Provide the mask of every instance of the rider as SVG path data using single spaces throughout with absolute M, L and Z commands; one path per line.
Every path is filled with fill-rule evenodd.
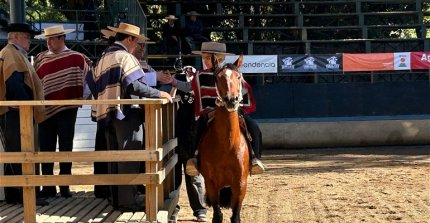
M 179 90 L 185 92 L 189 92 L 193 91 L 195 99 L 195 116 L 198 118 L 197 131 L 194 142 L 195 142 L 194 148 L 196 148 L 202 134 L 205 130 L 209 119 L 213 118 L 213 112 L 209 112 L 215 107 L 216 93 L 216 89 L 214 82 L 211 57 L 215 56 L 221 64 L 224 62 L 226 55 L 231 55 L 230 53 L 226 53 L 226 46 L 224 43 L 212 42 L 204 42 L 201 47 L 201 51 L 192 51 L 192 53 L 201 55 L 203 63 L 203 70 L 195 72 L 195 68 L 188 67 L 187 71 L 193 78 L 191 82 L 181 81 L 172 77 L 171 84 Z M 264 170 L 264 165 L 256 156 L 252 148 L 253 146 L 256 151 L 260 151 L 261 143 L 261 132 L 256 122 L 247 115 L 255 110 L 255 102 L 252 95 L 252 89 L 250 85 L 243 80 L 242 84 L 244 90 L 242 92 L 247 100 L 241 108 L 240 114 L 244 116 L 245 121 L 251 140 L 249 148 L 252 159 L 252 163 L 251 174 L 261 174 Z M 193 158 L 187 161 L 186 172 L 189 175 L 194 176 L 199 174 L 197 167 L 197 158 Z M 194 153 L 197 154 L 198 150 Z

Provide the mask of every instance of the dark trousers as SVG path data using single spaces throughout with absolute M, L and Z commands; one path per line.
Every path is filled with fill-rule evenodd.
M 59 151 L 73 151 L 73 142 L 75 131 L 75 126 L 78 108 L 73 108 L 71 109 L 63 110 L 43 122 L 39 124 L 39 131 L 40 151 L 45 151 L 52 152 L 56 151 L 57 139 L 58 138 Z M 54 169 L 54 163 L 42 163 L 42 175 L 53 175 Z M 60 175 L 70 175 L 71 173 L 72 163 L 68 162 L 64 163 L 60 163 Z M 56 191 L 55 186 L 44 186 L 43 189 L 45 190 Z M 60 186 L 60 191 L 68 191 L 69 187 L 67 186 Z
M 2 116 L 3 122 L 2 124 L 5 142 L 5 152 L 21 152 L 20 131 L 20 126 L 19 111 L 9 111 Z M 5 194 L 5 198 L 7 203 L 22 203 L 23 199 L 23 193 L 21 187 L 4 187 Z M 17 164 L 5 163 L 4 166 L 4 171 L 5 175 L 22 175 L 22 169 L 21 164 Z M 40 187 L 36 187 L 36 194 L 38 191 Z M 38 173 L 38 169 L 36 164 L 36 174 Z
M 95 151 L 104 151 L 108 149 L 108 146 L 106 141 L 105 132 L 106 127 L 100 123 L 97 123 L 97 130 L 95 140 Z M 95 185 L 94 188 L 94 193 L 95 197 L 100 198 L 108 198 L 110 195 L 110 186 L 106 185 Z M 94 174 L 108 174 L 108 162 L 94 162 Z M 108 132 L 109 136 L 108 138 L 115 139 L 116 137 L 114 131 L 110 131 Z M 114 143 L 109 147 L 112 148 L 118 148 L 116 141 L 112 140 L 111 139 L 111 143 Z
M 104 129 L 106 142 L 109 150 L 142 150 L 144 147 L 144 131 L 143 127 L 144 119 L 144 113 L 142 109 L 138 108 L 134 109 L 131 109 L 127 112 L 125 120 L 112 120 L 110 124 Z M 111 186 L 110 195 L 110 200 L 115 209 L 118 209 L 126 211 L 131 211 L 140 210 L 144 204 L 139 204 L 138 195 L 138 185 L 121 185 L 119 186 Z M 120 162 L 116 163 L 108 163 L 108 172 L 111 174 L 140 173 L 142 162 Z

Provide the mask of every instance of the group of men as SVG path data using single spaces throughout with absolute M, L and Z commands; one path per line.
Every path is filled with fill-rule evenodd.
M 109 27 L 103 34 L 112 40 L 108 47 L 94 64 L 85 55 L 69 49 L 65 44 L 65 35 L 75 30 L 64 29 L 62 25 L 45 28 L 44 33 L 34 37 L 46 40 L 48 50 L 37 55 L 33 65 L 29 62 L 27 54 L 32 36 L 40 34 L 29 25 L 22 23 L 14 23 L 3 29 L 8 32 L 8 44 L 0 52 L 0 100 L 68 100 L 84 98 L 84 89 L 87 84 L 94 100 L 106 99 L 165 98 L 172 102 L 171 94 L 156 88 L 157 82 L 171 85 L 186 93 L 188 99 L 197 95 L 201 96 L 198 89 L 194 89 L 190 81 L 195 80 L 202 74 L 209 74 L 208 55 L 215 55 L 224 60 L 226 53 L 225 44 L 208 42 L 202 44 L 202 50 L 194 52 L 201 55 L 206 68 L 199 72 L 188 71 L 189 79 L 183 81 L 167 72 L 154 70 L 142 60 L 144 46 L 148 39 L 140 32 L 140 28 L 131 24 L 122 23 L 117 27 Z M 105 149 L 112 150 L 144 149 L 144 131 L 143 108 L 135 105 L 95 105 L 92 110 L 92 117 L 97 123 L 97 132 L 95 150 Z M 40 151 L 55 151 L 58 139 L 59 151 L 72 151 L 75 125 L 78 106 L 36 106 L 34 112 L 35 121 L 39 127 Z M 185 135 L 178 140 L 179 148 L 192 152 L 182 158 L 181 164 L 187 169 L 186 182 L 190 203 L 197 221 L 206 221 L 206 209 L 204 203 L 204 181 L 197 168 L 197 160 L 193 159 L 194 148 L 187 148 L 186 140 L 190 138 Z M 115 208 L 130 211 L 141 210 L 143 205 L 138 198 L 140 190 L 137 186 L 114 186 L 95 191 L 96 196 L 110 198 Z M 19 123 L 19 111 L 17 107 L 0 107 L 0 117 L 4 119 L 5 152 L 20 152 Z M 95 173 L 138 173 L 142 171 L 142 162 L 129 162 L 125 163 L 113 163 L 102 167 L 95 165 Z M 44 198 L 56 196 L 57 191 L 55 186 L 45 186 L 37 195 L 37 203 L 42 206 L 47 204 Z M 22 203 L 22 191 L 18 188 L 8 187 L 5 191 L 7 203 Z M 254 139 L 253 146 L 258 147 L 261 143 L 261 133 L 253 120 L 248 118 L 247 125 L 252 127 L 250 133 Z M 5 164 L 5 175 L 21 175 L 20 164 Z M 265 168 L 253 154 L 253 174 L 261 173 Z M 71 174 L 72 163 L 60 163 L 60 174 Z M 43 163 L 42 175 L 53 175 L 53 163 Z M 72 196 L 68 186 L 60 186 L 60 195 L 65 198 Z M 203 115 L 202 110 L 190 109 L 192 119 Z M 194 107 L 193 100 L 186 100 Z

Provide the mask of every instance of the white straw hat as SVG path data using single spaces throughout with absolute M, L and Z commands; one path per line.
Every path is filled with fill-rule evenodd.
M 175 17 L 175 15 L 169 15 L 165 17 L 165 19 L 169 19 L 176 20 L 179 18 Z
M 51 37 L 59 36 L 64 35 L 68 33 L 74 32 L 76 30 L 72 29 L 64 29 L 63 25 L 54 25 L 56 26 L 51 26 L 44 29 L 44 33 L 39 35 L 37 35 L 33 38 L 38 39 L 45 39 Z
M 118 28 L 114 27 L 108 26 L 108 28 L 116 33 L 121 33 L 129 35 L 140 39 L 144 39 L 146 38 L 145 35 L 141 34 L 140 33 L 140 28 L 134 25 L 126 23 L 120 23 Z

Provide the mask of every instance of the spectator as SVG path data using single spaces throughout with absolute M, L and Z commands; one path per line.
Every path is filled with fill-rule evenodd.
M 44 33 L 35 37 L 38 39 L 45 39 L 47 44 L 48 50 L 40 53 L 36 56 L 34 66 L 38 76 L 41 79 L 46 100 L 74 100 L 83 98 L 83 80 L 92 62 L 84 55 L 69 49 L 65 44 L 66 34 L 76 31 L 72 29 L 64 29 L 63 25 L 58 25 L 45 28 Z M 39 136 L 41 151 L 47 151 L 52 152 L 56 151 L 57 139 L 58 138 L 59 151 L 65 151 L 69 152 L 73 150 L 73 142 L 75 131 L 75 125 L 79 105 L 63 105 L 55 106 L 51 105 L 46 107 L 46 120 L 39 125 Z M 40 194 L 43 197 L 55 197 L 57 193 L 55 186 L 44 186 Z M 60 163 L 60 175 L 71 175 L 72 162 Z M 42 163 L 42 175 L 53 175 L 54 167 L 54 163 Z M 60 186 L 60 192 L 61 196 L 67 198 L 72 196 L 70 192 L 69 186 Z
M 13 23 L 8 26 L 1 29 L 8 33 L 8 43 L 0 52 L 0 100 L 5 101 L 9 100 L 13 101 L 20 100 L 44 100 L 42 85 L 33 67 L 28 59 L 27 53 L 30 47 L 30 41 L 33 35 L 41 33 L 33 30 L 29 24 L 23 23 Z M 18 107 L 10 107 L 0 107 L 0 115 L 3 120 L 5 147 L 6 152 L 21 152 L 20 125 L 20 117 Z M 5 187 L 5 198 L 7 203 L 23 203 L 23 192 L 21 187 Z M 15 164 L 5 163 L 5 175 L 22 175 L 21 164 Z M 43 122 L 44 118 L 44 108 L 41 106 L 34 106 L 34 118 L 37 123 Z M 47 205 L 48 203 L 44 199 L 36 198 L 36 205 Z
M 153 88 L 145 84 L 144 78 L 145 74 L 141 68 L 139 62 L 130 52 L 133 52 L 137 46 L 138 40 L 146 37 L 140 34 L 140 28 L 131 24 L 121 23 L 118 28 L 112 27 L 107 27 L 116 33 L 116 42 L 107 48 L 104 53 L 98 61 L 93 71 L 88 74 L 86 79 L 93 96 L 96 100 L 101 99 L 125 99 L 145 97 L 154 98 L 166 98 L 172 101 L 172 99 L 168 93 Z M 144 116 L 143 110 L 140 106 L 128 105 L 119 106 L 115 105 L 104 105 L 100 104 L 95 107 L 95 117 L 97 122 L 102 125 L 105 132 L 105 140 L 108 150 L 130 150 L 143 149 L 144 145 L 144 132 L 143 128 Z M 126 211 L 133 211 L 142 210 L 143 206 L 138 200 L 137 186 L 133 185 L 112 187 L 111 202 L 115 209 Z M 111 173 L 140 173 L 140 162 L 122 162 L 109 164 L 111 168 Z
M 162 31 L 164 52 L 168 54 L 178 54 L 178 53 L 180 49 L 180 30 L 177 24 L 175 24 L 175 20 L 177 20 L 177 19 L 174 15 L 170 15 L 164 18 L 167 19 L 167 23 L 163 24 L 162 27 Z
M 202 42 L 206 42 L 210 40 L 204 36 L 203 35 L 203 22 L 199 19 L 196 17 L 201 14 L 199 14 L 195 11 L 191 11 L 187 13 L 188 19 L 186 19 L 185 26 L 185 39 L 187 43 L 191 50 L 197 50 L 200 46 Z

